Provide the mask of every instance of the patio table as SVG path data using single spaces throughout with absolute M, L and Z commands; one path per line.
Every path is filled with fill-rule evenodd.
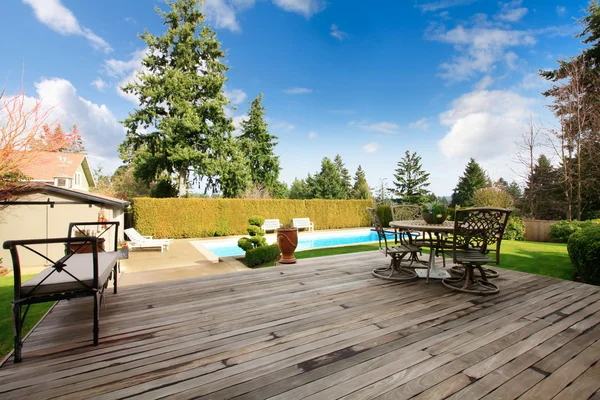
M 427 270 L 420 269 L 416 269 L 417 275 L 421 278 L 428 278 L 440 279 L 452 277 L 446 270 L 436 266 L 435 255 L 437 249 L 442 248 L 444 239 L 442 234 L 449 234 L 454 232 L 454 222 L 450 221 L 446 221 L 441 224 L 429 224 L 422 220 L 400 220 L 390 222 L 390 226 L 396 230 L 402 230 L 408 232 L 414 232 L 429 233 L 430 252 Z M 412 235 L 408 235 L 409 241 L 412 241 Z M 427 275 L 429 271 L 429 277 Z

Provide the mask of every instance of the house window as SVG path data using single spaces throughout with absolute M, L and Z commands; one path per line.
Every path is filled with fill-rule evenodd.
M 57 184 L 55 185 L 59 186 L 64 187 L 66 186 L 66 179 L 62 178 L 58 178 L 60 179 L 57 179 Z
M 77 187 L 80 187 L 81 185 L 81 174 L 79 173 L 75 173 L 74 185 Z

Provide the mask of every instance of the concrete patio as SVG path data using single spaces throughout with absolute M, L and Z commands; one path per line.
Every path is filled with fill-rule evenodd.
M 376 251 L 356 254 L 302 260 L 295 265 L 158 283 L 123 287 L 117 295 L 107 294 L 100 321 L 100 346 L 92 346 L 91 299 L 61 301 L 24 342 L 23 363 L 13 364 L 10 359 L 0 370 L 0 395 L 3 399 L 36 398 L 112 399 L 130 397 L 148 399 L 162 398 L 325 399 L 363 399 L 442 398 L 450 396 L 457 399 L 500 398 L 581 399 L 600 395 L 600 287 L 500 269 L 500 294 L 488 297 L 450 292 L 437 281 L 426 284 L 423 280 L 402 284 L 374 278 L 369 271 L 390 262 Z

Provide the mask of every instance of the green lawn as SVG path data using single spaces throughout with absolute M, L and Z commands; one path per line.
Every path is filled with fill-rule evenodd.
M 14 297 L 13 284 L 14 286 L 14 278 L 11 276 L 0 277 L 0 358 L 4 357 L 7 353 L 13 349 L 12 315 L 11 306 L 11 302 Z M 32 305 L 28 313 L 22 335 L 24 336 L 38 321 L 54 303 L 46 303 L 36 304 Z M 24 275 L 22 278 L 23 282 L 34 275 Z
M 501 251 L 501 262 L 500 267 L 524 272 L 548 276 L 562 279 L 573 280 L 574 270 L 571 265 L 567 251 L 566 244 L 512 241 L 503 241 Z M 378 244 L 363 244 L 361 245 L 318 249 L 296 252 L 295 257 L 300 259 L 352 253 L 374 250 L 378 249 Z M 273 262 L 260 266 L 260 268 L 274 266 Z

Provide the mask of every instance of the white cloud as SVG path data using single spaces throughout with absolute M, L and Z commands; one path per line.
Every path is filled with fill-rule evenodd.
M 92 46 L 96 49 L 100 49 L 107 53 L 112 50 L 109 44 L 103 39 L 95 34 L 89 29 L 81 26 L 72 12 L 62 4 L 60 0 L 21 0 L 26 4 L 31 6 L 37 19 L 59 34 L 66 36 L 73 35 L 77 35 L 82 36 L 89 40 Z
M 422 3 L 420 4 L 416 4 L 415 6 L 425 12 L 432 12 L 444 9 L 463 5 L 467 5 L 472 3 L 477 0 L 441 0 L 439 1 Z
M 232 4 L 224 0 L 205 0 L 202 11 L 206 14 L 206 16 L 209 22 L 213 23 L 216 28 L 221 28 L 228 29 L 233 32 L 240 32 L 241 30 L 236 14 L 235 4 Z M 250 6 L 254 4 L 253 2 L 247 6 Z
M 104 91 L 104 90 L 107 86 L 108 85 L 106 81 L 105 81 L 100 78 L 96 78 L 95 80 L 91 82 L 91 86 L 92 85 L 97 88 L 96 89 L 100 91 Z
M 235 128 L 233 132 L 234 137 L 235 136 L 239 136 L 242 132 L 241 133 L 242 122 L 246 121 L 249 119 L 248 115 L 244 114 L 244 115 L 233 116 L 232 118 L 232 122 Z
M 567 11 L 566 7 L 557 5 L 556 8 L 556 12 L 558 16 L 562 17 L 566 16 L 567 12 Z
M 233 89 L 230 91 L 226 90 L 225 92 L 225 96 L 229 99 L 232 104 L 239 104 L 243 102 L 247 97 L 247 95 L 243 90 L 239 89 Z
M 480 73 L 490 73 L 499 61 L 515 61 L 514 56 L 510 56 L 506 60 L 507 48 L 532 45 L 537 42 L 531 32 L 493 27 L 489 27 L 480 23 L 470 29 L 460 25 L 450 30 L 440 27 L 433 26 L 426 34 L 429 39 L 454 45 L 459 54 L 453 58 L 451 62 L 445 62 L 440 65 L 440 76 L 450 81 L 462 81 L 467 80 Z
M 425 131 L 427 130 L 429 125 L 428 126 L 427 120 L 424 116 L 423 118 L 409 124 L 409 127 L 412 128 L 417 128 L 422 130 Z
M 121 60 L 111 59 L 105 60 L 104 69 L 107 74 L 115 78 L 119 78 L 119 82 L 115 85 L 115 89 L 118 95 L 136 104 L 139 103 L 138 98 L 132 94 L 125 93 L 119 88 L 136 81 L 136 74 L 146 71 L 142 64 L 142 61 L 149 49 L 145 48 L 132 52 L 130 60 Z
M 332 36 L 336 38 L 341 41 L 343 41 L 349 35 L 345 32 L 340 30 L 338 26 L 336 24 L 332 24 L 330 28 L 331 29 L 330 34 Z
M 308 135 L 309 140 L 310 139 L 314 139 L 318 137 L 318 134 L 316 132 L 312 131 L 310 131 Z
M 533 90 L 539 92 L 545 91 L 545 90 L 549 89 L 551 85 L 550 82 L 544 79 L 536 72 L 532 72 L 526 74 L 523 78 L 519 86 L 526 90 Z
M 520 7 L 522 4 L 522 0 L 514 0 L 503 4 L 502 8 L 499 12 L 495 17 L 501 21 L 510 22 L 516 22 L 522 19 L 527 13 L 528 9 L 524 7 Z
M 514 92 L 497 90 L 493 91 L 482 90 L 465 94 L 454 100 L 450 109 L 439 116 L 441 124 L 449 127 L 449 131 L 438 143 L 439 151 L 449 159 L 456 158 L 476 157 L 480 159 L 492 159 L 505 156 L 511 147 L 525 129 L 532 107 L 535 103 L 534 99 L 523 97 Z
M 516 61 L 517 61 L 519 57 L 518 56 L 515 52 L 511 51 L 510 51 L 506 53 L 504 57 L 507 65 L 509 68 L 513 70 L 517 68 Z
M 375 142 L 371 142 L 361 147 L 363 150 L 368 153 L 372 153 L 376 152 L 381 148 L 380 144 L 379 144 Z
M 125 136 L 125 130 L 110 110 L 104 105 L 98 105 L 77 95 L 76 89 L 68 80 L 57 78 L 43 80 L 35 84 L 38 96 L 46 107 L 52 107 L 49 120 L 57 120 L 64 128 L 77 125 L 82 136 L 86 150 L 89 154 L 100 157 L 115 157 L 117 147 L 123 140 Z
M 488 75 L 486 75 L 476 84 L 475 89 L 478 90 L 478 91 L 487 89 L 494 81 L 495 80 Z
M 273 0 L 274 4 L 286 11 L 293 12 L 300 14 L 308 18 L 317 13 L 323 10 L 327 5 L 326 1 L 322 0 Z
M 347 125 L 352 126 L 356 126 L 363 130 L 379 132 L 389 134 L 395 134 L 399 132 L 399 127 L 397 124 L 389 122 L 368 123 L 367 121 L 362 121 L 358 122 L 352 121 Z
M 284 93 L 289 94 L 307 94 L 312 92 L 312 89 L 300 87 L 293 87 L 295 88 L 291 88 L 283 90 Z
M 295 129 L 295 127 L 294 125 L 284 121 L 281 121 L 277 122 L 272 125 L 272 129 L 278 131 L 291 131 Z

